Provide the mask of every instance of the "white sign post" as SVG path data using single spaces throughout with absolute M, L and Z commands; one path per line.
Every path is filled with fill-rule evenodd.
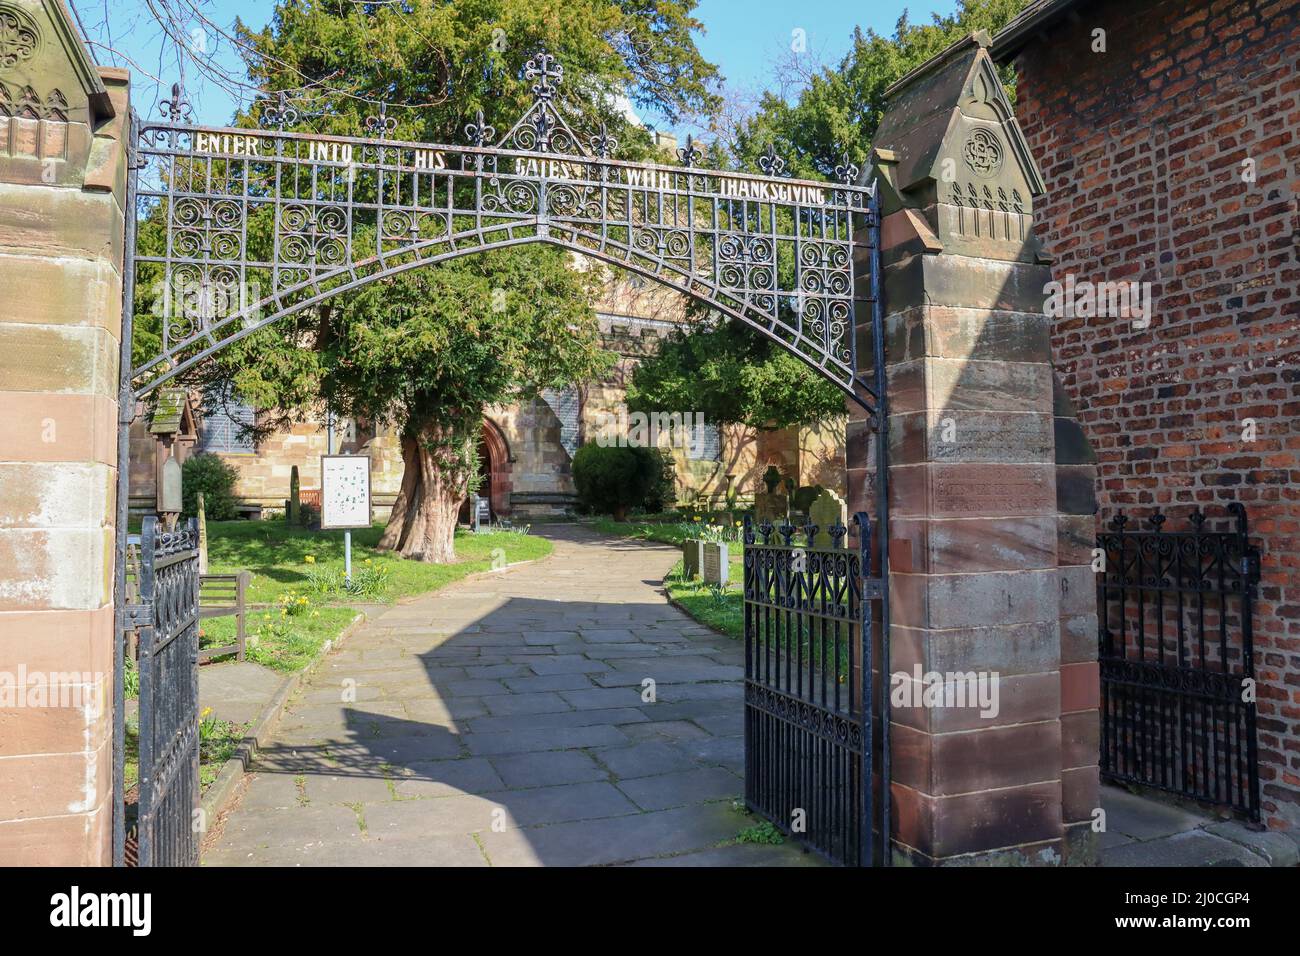
M 372 522 L 370 473 L 371 461 L 370 456 L 354 455 L 322 455 L 321 460 L 321 529 L 345 529 L 345 581 L 351 583 L 351 528 L 369 528 Z

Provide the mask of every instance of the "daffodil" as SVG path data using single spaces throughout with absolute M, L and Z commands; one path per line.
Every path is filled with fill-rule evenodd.
M 309 554 L 304 556 L 304 562 L 308 564 L 314 564 L 316 560 L 314 555 Z

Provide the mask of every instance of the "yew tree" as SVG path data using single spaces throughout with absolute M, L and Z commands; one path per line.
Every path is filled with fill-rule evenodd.
M 235 395 L 261 409 L 257 429 L 265 432 L 326 412 L 396 425 L 402 437 L 404 480 L 380 546 L 419 560 L 453 561 L 454 520 L 474 474 L 476 447 L 483 410 L 603 373 L 612 357 L 602 349 L 594 310 L 599 272 L 579 270 L 568 253 L 543 244 L 475 254 L 381 278 L 262 329 L 224 349 L 198 376 L 207 395 Z M 248 74 L 268 96 L 283 91 L 299 109 L 297 131 L 362 136 L 380 101 L 396 125 L 387 138 L 432 143 L 465 143 L 465 126 L 479 114 L 502 135 L 532 103 L 532 81 L 523 75 L 525 62 L 542 48 L 557 57 L 566 72 L 556 104 L 579 135 L 590 135 L 604 124 L 625 159 L 650 156 L 651 134 L 627 117 L 627 103 L 652 108 L 670 121 L 714 107 L 717 72 L 695 49 L 694 0 L 407 0 L 396 3 L 359 3 L 352 0 L 282 0 L 265 29 L 239 27 Z M 256 126 L 259 106 L 235 117 L 236 125 Z

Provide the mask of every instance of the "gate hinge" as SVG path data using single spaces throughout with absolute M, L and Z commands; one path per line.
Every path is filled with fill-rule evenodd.
M 863 599 L 881 599 L 884 595 L 884 588 L 882 582 L 878 579 L 874 580 L 864 580 L 862 586 L 862 595 Z
M 1260 557 L 1259 552 L 1252 549 L 1244 554 L 1241 559 L 1240 573 L 1244 580 L 1251 582 L 1255 582 L 1259 580 L 1260 576 Z
M 149 604 L 128 604 L 123 607 L 123 626 L 128 628 L 145 627 L 151 627 L 154 623 L 153 606 Z

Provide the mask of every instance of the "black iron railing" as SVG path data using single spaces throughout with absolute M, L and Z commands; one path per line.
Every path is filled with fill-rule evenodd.
M 788 525 L 775 530 L 768 523 L 756 531 L 746 519 L 744 552 L 746 803 L 785 833 L 838 863 L 869 866 L 877 859 L 875 830 L 880 828 L 873 795 L 872 711 L 873 691 L 871 602 L 881 595 L 880 579 L 871 576 L 871 528 L 865 513 L 854 517 L 859 533 L 858 548 L 845 548 L 847 529 L 841 525 L 829 529 L 827 546 L 808 546 L 819 530 L 814 524 L 798 530 Z
M 1101 683 L 1101 773 L 1111 780 L 1146 785 L 1205 802 L 1231 807 L 1258 822 L 1259 807 L 1252 621 L 1252 602 L 1258 576 L 1258 553 L 1248 542 L 1245 506 L 1233 502 L 1228 509 L 1233 520 L 1229 529 L 1211 530 L 1203 512 L 1191 513 L 1186 531 L 1165 532 L 1166 516 L 1157 512 L 1145 519 L 1148 530 L 1131 527 L 1129 518 L 1118 514 L 1096 541 L 1104 564 L 1097 576 Z
M 140 547 L 138 659 L 140 678 L 139 734 L 138 863 L 142 866 L 185 866 L 198 864 L 200 830 L 193 815 L 199 806 L 198 659 L 199 583 L 198 528 L 193 518 L 186 527 L 170 533 L 159 528 L 156 516 L 144 518 Z

